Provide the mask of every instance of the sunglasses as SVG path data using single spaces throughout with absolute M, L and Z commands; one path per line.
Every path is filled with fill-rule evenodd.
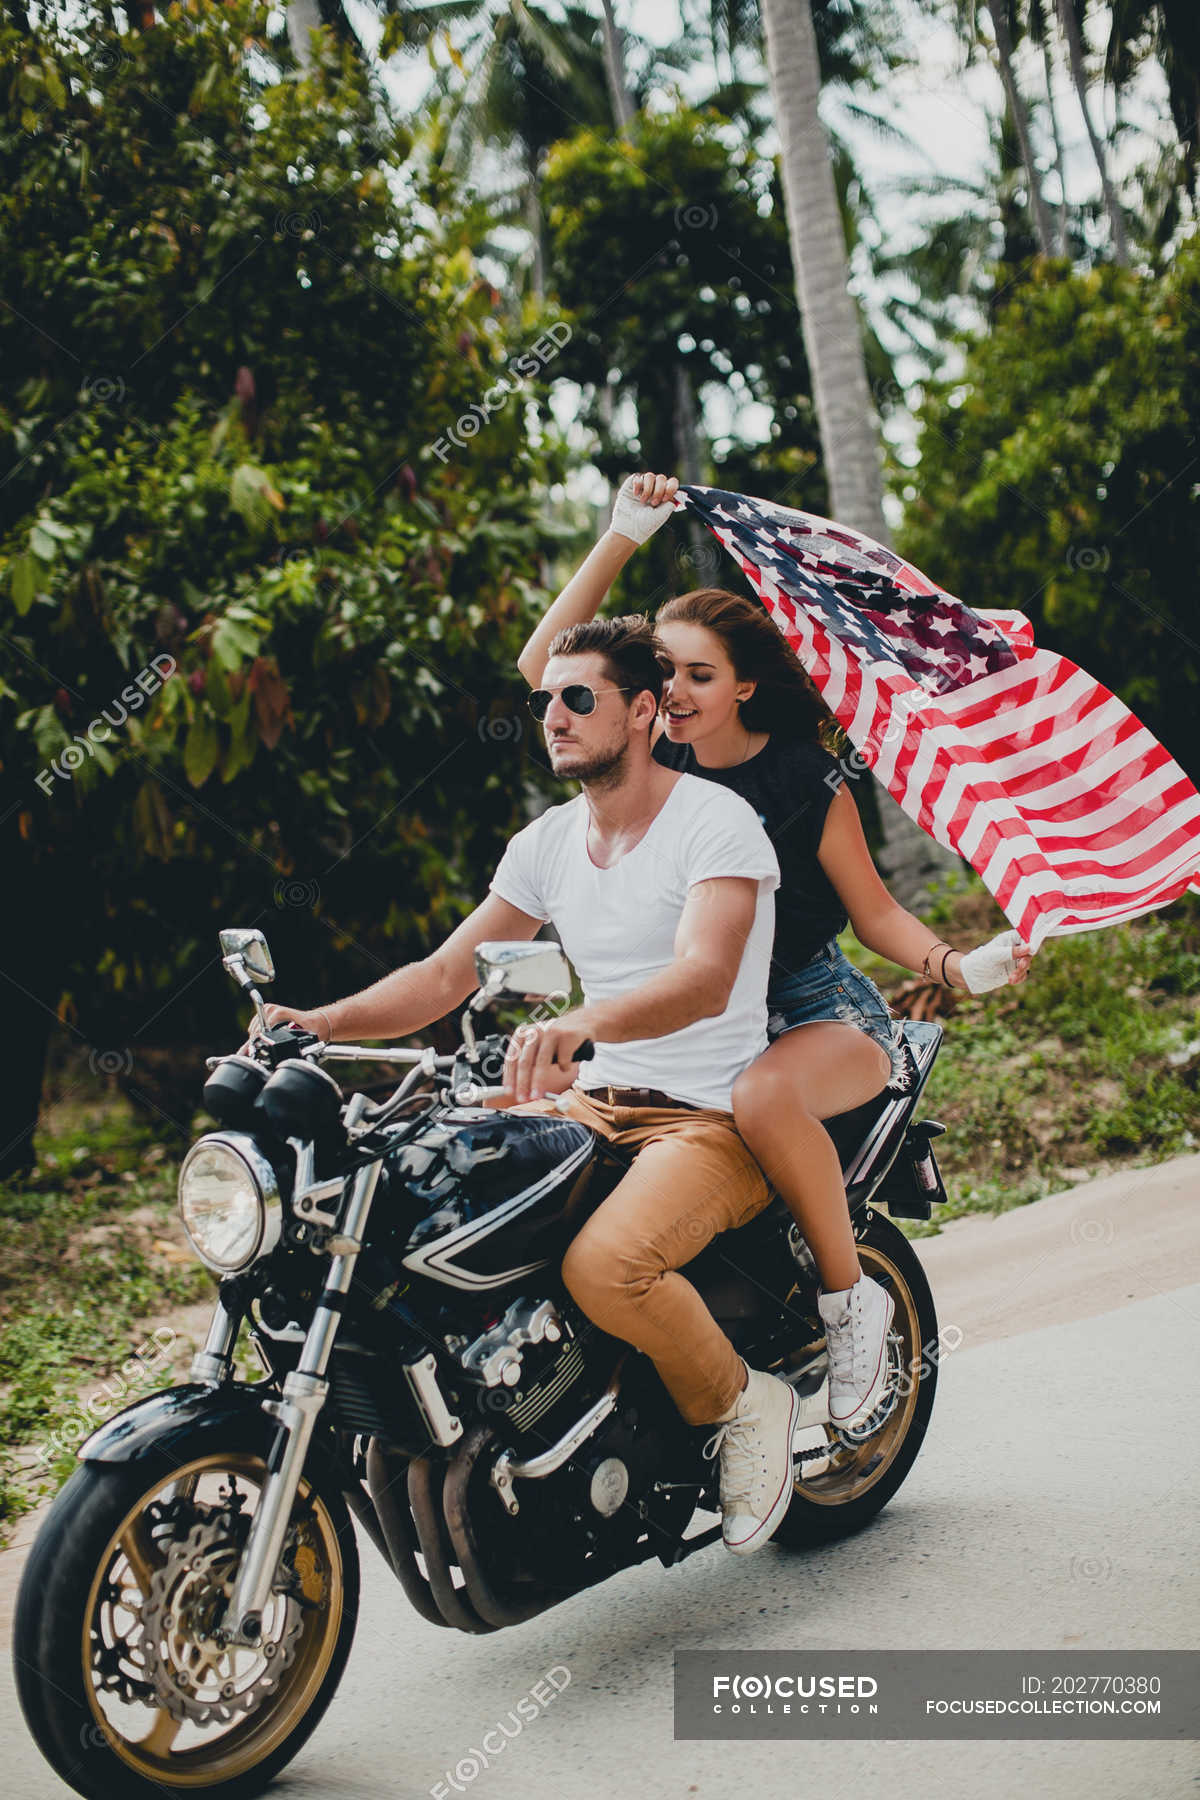
M 587 716 L 594 712 L 598 702 L 599 694 L 587 684 L 569 684 L 562 689 L 560 696 L 564 704 L 571 713 L 581 716 Z M 535 721 L 543 722 L 555 692 L 549 689 L 536 689 L 528 696 L 527 703 Z M 635 690 L 628 687 L 613 687 L 599 692 L 626 692 Z

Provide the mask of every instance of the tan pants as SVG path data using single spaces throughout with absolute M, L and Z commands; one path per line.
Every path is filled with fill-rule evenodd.
M 627 1174 L 585 1223 L 568 1248 L 562 1267 L 564 1283 L 587 1317 L 608 1333 L 648 1353 L 683 1417 L 693 1425 L 712 1421 L 732 1406 L 743 1386 L 743 1362 L 691 1283 L 677 1272 L 721 1231 L 743 1224 L 765 1207 L 771 1194 L 761 1171 L 736 1130 L 731 1112 L 613 1106 L 574 1087 L 561 1097 L 562 1109 L 632 1157 Z M 509 1109 L 518 1113 L 559 1111 L 554 1099 L 542 1099 Z

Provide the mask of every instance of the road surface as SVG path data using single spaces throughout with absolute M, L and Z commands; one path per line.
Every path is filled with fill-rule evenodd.
M 369 1542 L 362 1543 L 365 1590 L 359 1632 L 338 1696 L 310 1743 L 271 1791 L 282 1800 L 422 1800 L 459 1764 L 551 1668 L 562 1691 L 463 1790 L 475 1800 L 729 1800 L 793 1800 L 802 1793 L 886 1793 L 889 1800 L 1043 1800 L 1179 1800 L 1200 1795 L 1200 1744 L 1117 1742 L 675 1743 L 672 1734 L 672 1655 L 677 1646 L 795 1650 L 888 1648 L 1193 1649 L 1200 1647 L 1200 1405 L 1200 1156 L 1099 1180 L 995 1218 L 969 1217 L 918 1243 L 944 1326 L 958 1326 L 963 1342 L 942 1364 L 932 1427 L 912 1474 L 881 1516 L 858 1538 L 807 1556 L 767 1549 L 737 1560 L 715 1545 L 673 1571 L 652 1563 L 513 1630 L 478 1640 L 428 1626 L 412 1613 Z M 39 1759 L 16 1710 L 7 1655 L 0 1680 L 0 1745 L 9 1791 L 42 1800 L 68 1793 Z M 22 1551 L 2 1557 L 9 1588 Z

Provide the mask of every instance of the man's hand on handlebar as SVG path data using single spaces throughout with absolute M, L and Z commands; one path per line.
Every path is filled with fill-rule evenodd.
M 330 1038 L 328 1021 L 321 1009 L 306 1011 L 276 1004 L 269 1004 L 263 1008 L 268 1027 L 274 1029 L 291 1023 L 325 1043 Z M 255 1039 L 261 1036 L 257 1016 L 250 1021 L 248 1038 L 237 1053 L 245 1055 L 252 1053 Z
M 506 1054 L 502 1083 L 507 1098 L 492 1103 L 511 1106 L 564 1092 L 572 1085 L 578 1075 L 579 1063 L 571 1058 L 592 1036 L 586 1006 L 572 1010 L 553 1020 L 519 1026 L 513 1034 Z

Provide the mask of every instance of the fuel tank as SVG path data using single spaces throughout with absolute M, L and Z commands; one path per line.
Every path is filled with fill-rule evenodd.
M 563 1116 L 507 1113 L 464 1107 L 444 1110 L 385 1162 L 389 1186 L 400 1184 L 422 1213 L 404 1237 L 401 1259 L 406 1269 L 462 1291 L 500 1290 L 560 1257 L 585 1216 L 584 1200 L 597 1150 L 597 1136 L 580 1122 Z

